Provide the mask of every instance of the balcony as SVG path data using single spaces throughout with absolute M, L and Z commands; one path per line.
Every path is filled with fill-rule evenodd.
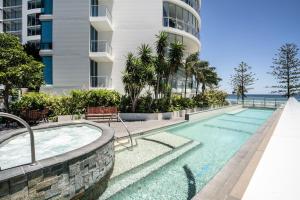
M 92 40 L 90 43 L 90 51 L 89 55 L 91 59 L 97 62 L 111 62 L 113 61 L 112 54 L 112 48 L 109 42 L 108 41 L 100 40 Z
M 93 26 L 99 31 L 111 31 L 113 30 L 112 25 L 112 16 L 109 10 L 106 6 L 102 5 L 93 5 L 91 6 L 90 15 L 90 21 L 92 25 Z
M 42 56 L 51 56 L 53 53 L 52 47 L 52 43 L 50 42 L 48 43 L 40 43 L 40 50 L 39 54 Z
M 93 88 L 111 88 L 111 79 L 107 76 L 90 76 L 90 87 Z

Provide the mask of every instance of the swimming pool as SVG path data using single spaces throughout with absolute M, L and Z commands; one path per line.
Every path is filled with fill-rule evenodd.
M 118 200 L 128 199 L 155 199 L 159 200 L 164 199 L 190 199 L 205 186 L 228 161 L 240 148 L 258 129 L 272 114 L 275 110 L 265 109 L 248 109 L 235 114 L 223 114 L 207 120 L 196 122 L 192 122 L 176 127 L 168 129 L 167 132 L 189 138 L 201 142 L 201 145 L 197 148 L 180 157 L 141 180 L 121 191 L 110 198 Z

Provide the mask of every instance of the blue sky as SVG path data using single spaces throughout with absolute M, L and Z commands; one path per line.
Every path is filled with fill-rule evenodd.
M 270 71 L 273 57 L 281 45 L 287 42 L 292 42 L 296 44 L 300 47 L 300 0 L 207 0 L 202 0 L 201 16 L 202 20 L 201 35 L 202 49 L 200 57 L 203 60 L 208 60 L 212 66 L 216 67 L 218 72 L 223 80 L 220 87 L 228 92 L 232 91 L 229 84 L 230 76 L 233 72 L 233 68 L 239 65 L 242 60 L 252 67 L 252 71 L 257 75 L 258 80 L 254 86 L 255 89 L 250 91 L 250 93 L 261 94 L 270 93 L 270 89 L 265 86 L 270 86 L 274 84 L 274 78 L 270 75 L 266 73 Z

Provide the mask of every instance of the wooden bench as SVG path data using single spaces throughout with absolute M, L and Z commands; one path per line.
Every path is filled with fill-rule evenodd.
M 25 110 L 21 112 L 21 118 L 22 118 L 27 122 L 30 124 L 36 124 L 42 121 L 48 122 L 48 118 L 49 110 L 50 109 L 46 108 L 42 110 Z
M 113 119 L 114 120 L 118 121 L 118 111 L 117 107 L 88 107 L 86 110 L 85 116 L 86 120 L 90 120 L 97 121 L 99 120 L 106 121 L 108 120 L 110 123 Z

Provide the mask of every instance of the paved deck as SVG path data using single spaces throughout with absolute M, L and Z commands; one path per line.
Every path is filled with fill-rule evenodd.
M 143 132 L 148 131 L 155 129 L 161 128 L 172 125 L 180 123 L 185 122 L 184 118 L 174 118 L 176 119 L 166 120 L 153 120 L 147 121 L 129 122 L 125 122 L 125 123 L 132 134 L 138 134 Z M 122 137 L 128 136 L 128 135 L 125 128 L 124 127 L 121 122 L 112 122 L 111 125 L 112 129 L 113 127 L 115 131 L 115 136 L 119 138 Z
M 295 98 L 290 98 L 285 107 L 282 115 L 272 137 L 252 178 L 243 198 L 243 200 L 299 200 L 300 198 L 299 182 L 300 178 L 300 158 L 299 154 L 300 150 L 300 104 Z

